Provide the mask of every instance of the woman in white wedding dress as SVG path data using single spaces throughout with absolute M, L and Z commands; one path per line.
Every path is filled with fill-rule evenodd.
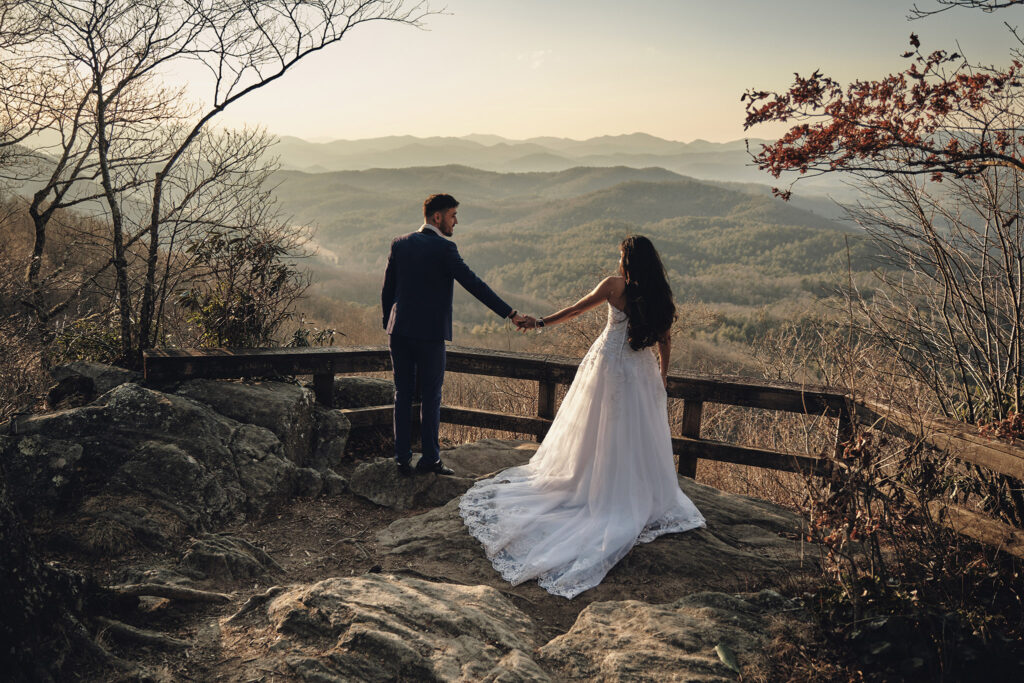
M 541 446 L 526 465 L 505 470 L 495 477 L 477 482 L 462 498 L 459 511 L 471 534 L 482 543 L 489 559 L 503 578 L 515 585 L 534 578 L 547 592 L 570 598 L 599 584 L 609 570 L 638 542 L 648 542 L 663 534 L 686 531 L 706 524 L 702 514 L 678 486 L 671 447 L 665 387 L 671 345 L 670 330 L 676 311 L 661 260 L 648 238 L 631 235 L 620 244 L 620 275 L 603 280 L 592 292 L 572 306 L 537 320 L 538 328 L 561 323 L 607 302 L 609 322 L 579 364 L 579 369 Z M 656 345 L 661 364 L 652 351 Z

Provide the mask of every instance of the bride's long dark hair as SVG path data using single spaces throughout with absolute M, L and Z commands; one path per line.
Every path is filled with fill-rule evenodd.
M 671 289 L 660 256 L 649 239 L 638 235 L 625 237 L 620 246 L 622 253 L 622 273 L 626 282 L 626 304 L 625 311 L 628 317 L 628 340 L 632 349 L 639 350 L 653 345 L 661 339 L 676 319 L 676 310 Z

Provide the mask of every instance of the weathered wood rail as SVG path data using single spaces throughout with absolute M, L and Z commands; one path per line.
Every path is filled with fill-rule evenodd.
M 835 461 L 826 457 L 746 447 L 700 437 L 704 403 L 714 403 L 835 418 L 834 450 L 839 453 L 859 422 L 890 433 L 920 439 L 958 459 L 1024 480 L 1024 448 L 979 437 L 972 426 L 939 419 L 918 420 L 903 410 L 874 401 L 853 398 L 847 391 L 831 387 L 775 382 L 747 378 L 680 374 L 668 376 L 667 396 L 683 400 L 681 433 L 672 437 L 673 450 L 679 457 L 679 474 L 694 477 L 699 459 L 733 463 L 818 476 L 832 476 Z M 391 370 L 390 356 L 387 347 L 301 348 L 297 349 L 158 349 L 144 353 L 145 380 L 155 382 L 196 378 L 226 378 L 311 375 L 317 400 L 330 407 L 333 403 L 333 379 L 335 375 Z M 447 423 L 529 434 L 541 440 L 554 418 L 557 384 L 570 384 L 575 376 L 579 360 L 557 356 L 506 352 L 450 346 L 447 352 L 447 372 L 496 376 L 538 382 L 536 414 L 530 417 L 457 406 L 441 406 L 441 421 Z M 944 504 L 935 511 L 950 528 L 1024 558 L 1024 533 L 974 511 Z M 354 426 L 386 425 L 391 423 L 392 405 L 343 410 Z

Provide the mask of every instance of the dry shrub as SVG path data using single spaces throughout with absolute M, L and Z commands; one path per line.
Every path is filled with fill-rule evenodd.
M 18 239 L 21 216 L 14 203 L 0 203 L 0 231 L 5 237 L 0 243 L 0 347 L 3 351 L 0 355 L 0 423 L 17 413 L 27 412 L 38 400 L 49 380 L 44 365 L 44 347 L 39 341 L 33 341 L 34 328 L 27 317 L 18 311 L 18 302 L 24 294 L 19 275 L 24 268 L 19 266 L 27 250 L 22 240 Z
M 727 434 L 730 440 L 775 450 L 831 457 L 837 465 L 836 475 L 827 480 L 769 473 L 743 475 L 740 468 L 706 468 L 719 477 L 718 487 L 746 486 L 753 495 L 774 494 L 776 502 L 793 504 L 809 516 L 809 538 L 822 552 L 822 582 L 805 597 L 827 635 L 867 677 L 957 680 L 972 672 L 1000 676 L 1024 664 L 1019 638 L 1024 631 L 1020 561 L 957 535 L 941 523 L 941 507 L 953 501 L 951 488 L 964 480 L 964 468 L 949 455 L 926 448 L 920 437 L 894 438 L 861 426 L 837 454 L 834 447 L 835 420 L 744 409 L 741 421 L 734 409 L 711 414 L 705 423 L 707 435 Z M 915 416 L 934 415 L 936 407 L 912 376 L 907 376 L 887 353 L 842 325 L 822 319 L 818 324 L 794 326 L 766 338 L 753 352 L 766 378 L 838 386 L 858 395 L 897 405 Z M 981 504 L 980 496 L 961 496 L 961 502 Z M 992 430 L 1010 429 L 1010 420 Z

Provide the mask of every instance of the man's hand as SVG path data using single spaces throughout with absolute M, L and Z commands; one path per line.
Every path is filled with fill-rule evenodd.
M 520 330 L 528 330 L 533 329 L 536 325 L 536 320 L 533 316 L 516 314 L 512 316 L 512 320 Z

